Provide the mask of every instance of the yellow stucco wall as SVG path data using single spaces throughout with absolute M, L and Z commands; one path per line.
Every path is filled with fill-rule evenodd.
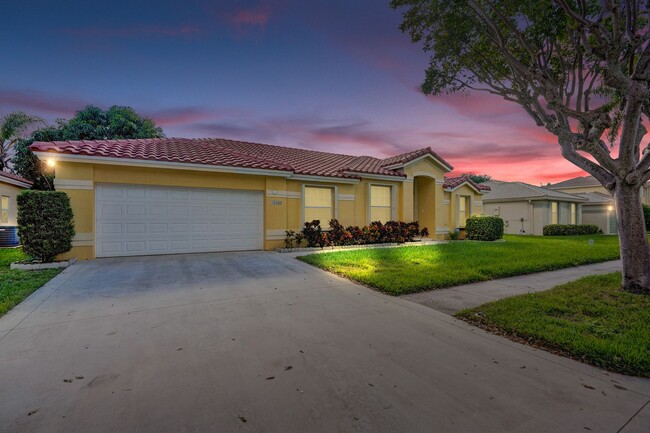
M 327 182 L 319 180 L 299 180 L 278 176 L 226 173 L 208 171 L 95 164 L 79 162 L 59 161 L 56 167 L 56 188 L 70 195 L 77 235 L 73 241 L 73 249 L 63 258 L 74 257 L 81 259 L 94 258 L 95 209 L 94 186 L 100 183 L 109 183 L 246 190 L 262 191 L 264 195 L 264 249 L 271 249 L 284 246 L 285 230 L 301 230 L 304 220 L 302 198 L 304 186 L 324 186 L 335 188 L 335 215 L 343 225 L 365 226 L 370 222 L 368 197 L 370 185 L 388 185 L 393 188 L 394 218 L 405 221 L 420 220 L 422 226 L 428 227 L 432 237 L 442 238 L 455 228 L 456 214 L 453 199 L 459 195 L 472 195 L 472 214 L 483 213 L 479 195 L 465 185 L 451 193 L 443 191 L 444 170 L 430 160 L 423 160 L 404 168 L 407 177 L 404 181 L 364 179 L 355 183 L 337 182 Z M 414 197 L 419 197 L 421 215 L 414 215 Z M 324 228 L 328 222 L 322 222 Z
M 1 223 L 0 221 L 0 226 L 17 226 L 17 208 L 16 197 L 24 189 L 17 186 L 0 182 L 0 195 L 9 197 L 9 202 L 8 223 Z

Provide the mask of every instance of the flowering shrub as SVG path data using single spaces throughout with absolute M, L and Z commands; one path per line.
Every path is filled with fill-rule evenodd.
M 318 220 L 305 223 L 303 230 L 299 233 L 287 230 L 285 242 L 286 248 L 291 248 L 294 244 L 299 247 L 302 240 L 306 241 L 308 247 L 314 247 L 373 244 L 380 243 L 398 243 L 411 242 L 417 237 L 426 237 L 430 234 L 427 228 L 420 229 L 418 221 L 407 223 L 399 221 L 389 221 L 384 224 L 378 221 L 372 222 L 367 226 L 362 227 L 354 226 L 343 227 L 337 219 L 331 219 L 329 223 L 330 230 L 323 231 Z

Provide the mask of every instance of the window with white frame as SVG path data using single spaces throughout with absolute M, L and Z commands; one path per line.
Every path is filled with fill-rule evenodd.
M 393 219 L 392 216 L 392 190 L 391 186 L 371 185 L 370 188 L 370 222 L 378 221 L 385 223 Z
M 305 221 L 310 222 L 314 220 L 318 220 L 321 222 L 321 226 L 326 227 L 328 226 L 330 220 L 334 218 L 334 189 L 329 187 L 310 187 L 306 186 L 304 189 L 304 217 Z
M 576 211 L 576 206 L 578 206 L 574 203 L 571 203 L 570 206 L 571 215 L 570 220 L 570 224 L 577 224 Z
M 459 196 L 458 207 L 458 227 L 465 227 L 467 219 L 470 213 L 470 196 Z
M 558 224 L 558 203 L 556 202 L 551 202 L 551 224 Z
M 1 198 L 1 210 L 0 223 L 7 224 L 9 221 L 9 197 L 3 195 Z

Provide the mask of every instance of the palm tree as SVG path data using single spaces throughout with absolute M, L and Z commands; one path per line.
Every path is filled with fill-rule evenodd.
M 12 149 L 21 137 L 28 127 L 37 123 L 44 123 L 43 119 L 37 116 L 29 115 L 23 112 L 14 112 L 5 116 L 0 122 L 0 171 L 5 169 L 7 167 Z

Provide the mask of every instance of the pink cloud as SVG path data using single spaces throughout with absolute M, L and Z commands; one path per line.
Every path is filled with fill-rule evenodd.
M 184 126 L 215 119 L 237 114 L 234 110 L 216 110 L 198 107 L 181 107 L 179 108 L 169 108 L 147 113 L 147 115 L 155 121 L 157 125 L 162 127 L 177 126 Z
M 119 37 L 123 38 L 145 36 L 157 37 L 162 36 L 168 37 L 183 36 L 189 36 L 198 34 L 203 32 L 202 28 L 190 25 L 176 26 L 167 27 L 163 26 L 140 25 L 136 26 L 117 28 L 93 27 L 62 29 L 60 31 L 66 34 L 77 37 L 103 37 L 110 38 Z
M 241 9 L 231 13 L 229 16 L 230 21 L 237 26 L 252 26 L 265 27 L 271 16 L 269 8 L 261 6 L 255 8 L 245 9 Z
M 484 92 L 476 92 L 468 94 L 456 93 L 437 95 L 424 95 L 427 99 L 435 104 L 443 104 L 448 107 L 452 108 L 459 114 L 470 117 L 477 117 L 482 119 L 505 116 L 516 116 L 521 118 L 528 117 L 522 108 L 515 103 L 505 100 L 501 97 Z M 417 87 L 414 90 L 418 93 L 422 94 L 421 88 Z
M 74 97 L 50 95 L 31 90 L 16 90 L 0 89 L 0 110 L 9 112 L 18 110 L 22 110 L 40 115 L 54 115 L 58 117 L 66 117 L 70 116 L 90 103 L 86 100 Z

